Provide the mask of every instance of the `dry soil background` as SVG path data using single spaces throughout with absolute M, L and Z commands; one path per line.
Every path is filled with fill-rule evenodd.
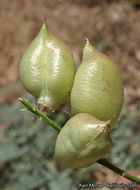
M 82 54 L 82 49 L 85 43 L 84 38 L 88 38 L 93 45 L 100 48 L 117 63 L 122 75 L 125 87 L 125 101 L 130 111 L 135 110 L 139 106 L 140 98 L 140 33 L 140 1 L 130 0 L 114 1 L 104 0 L 100 1 L 96 0 L 0 0 L 0 89 L 3 89 L 7 85 L 19 81 L 18 69 L 21 56 L 25 49 L 35 36 L 44 22 L 44 18 L 46 18 L 46 22 L 50 31 L 55 35 L 65 41 L 72 49 L 75 58 L 75 62 L 79 65 Z M 18 92 L 0 98 L 0 102 L 15 101 L 20 94 L 21 96 L 24 90 L 19 88 Z

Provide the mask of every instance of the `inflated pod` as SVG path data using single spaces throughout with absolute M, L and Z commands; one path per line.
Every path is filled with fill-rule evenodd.
M 122 107 L 123 101 L 123 85 L 121 76 L 119 71 L 115 63 L 113 62 L 105 55 L 96 50 L 94 47 L 89 44 L 88 39 L 87 42 L 84 48 L 83 53 L 83 57 L 82 62 L 77 71 L 76 74 L 71 94 L 71 106 L 74 112 L 77 113 L 89 113 L 91 114 L 100 120 L 104 121 L 111 120 L 111 128 L 113 127 L 117 120 L 119 116 Z
M 69 94 L 71 90 L 74 78 L 74 62 L 72 54 L 70 49 L 65 43 L 54 36 L 49 32 L 44 23 L 42 27 L 38 34 L 26 50 L 21 60 L 20 67 L 20 79 L 23 85 L 27 91 L 37 98 L 37 102 L 45 107 L 54 109 L 55 108 L 64 101 L 65 101 Z
M 74 116 L 67 122 L 60 132 L 58 136 L 56 141 L 55 152 L 56 159 L 58 163 L 65 165 L 72 168 L 79 168 L 86 167 L 92 164 L 96 161 L 101 158 L 111 149 L 112 145 L 112 141 L 109 130 L 109 122 L 103 122 L 96 119 L 96 118 L 89 114 L 85 113 L 81 113 Z

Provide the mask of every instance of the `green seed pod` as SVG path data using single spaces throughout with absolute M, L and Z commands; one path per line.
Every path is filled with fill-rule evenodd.
M 77 71 L 76 74 L 71 94 L 71 106 L 74 112 L 77 113 L 89 113 L 100 120 L 103 121 L 111 120 L 111 128 L 113 127 L 117 120 L 119 116 L 122 107 L 123 101 L 123 85 L 121 76 L 119 71 L 115 63 L 114 63 L 105 55 L 96 50 L 95 48 L 90 45 L 88 41 L 87 42 L 83 51 L 83 57 L 82 62 Z
M 72 87 L 74 78 L 74 62 L 72 54 L 70 49 L 65 43 L 54 36 L 50 32 L 49 33 L 44 23 L 42 27 L 38 34 L 26 50 L 21 60 L 20 67 L 20 79 L 23 85 L 27 91 L 37 98 L 37 102 L 43 106 L 52 109 L 56 108 L 57 106 L 65 101 Z
M 67 122 L 60 132 L 57 138 L 55 149 L 55 152 L 56 160 L 60 163 L 72 168 L 79 168 L 86 167 L 92 164 L 96 161 L 101 158 L 110 150 L 112 146 L 112 142 L 111 137 L 109 131 L 109 122 L 103 122 L 98 120 L 91 115 L 86 113 L 82 113 L 74 116 Z

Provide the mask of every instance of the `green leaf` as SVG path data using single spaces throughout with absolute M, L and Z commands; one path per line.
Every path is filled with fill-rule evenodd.
M 31 175 L 26 175 L 22 176 L 18 182 L 13 185 L 12 185 L 10 190 L 30 190 L 34 188 L 36 188 L 43 184 L 44 183 L 46 179 L 41 176 L 38 174 L 33 174 Z
M 2 147 L 0 150 L 0 162 L 4 162 L 9 161 L 16 159 L 20 157 L 26 153 L 27 153 L 28 149 L 28 147 L 26 147 L 20 148 L 14 145 L 13 145 L 8 144 L 3 146 Z

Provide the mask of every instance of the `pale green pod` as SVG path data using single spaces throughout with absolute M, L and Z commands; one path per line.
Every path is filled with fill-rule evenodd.
M 20 67 L 20 79 L 23 85 L 27 91 L 37 98 L 37 102 L 46 107 L 54 109 L 60 104 L 64 102 L 68 96 L 71 90 L 74 78 L 74 62 L 72 54 L 70 49 L 65 43 L 54 36 L 49 32 L 44 23 L 42 27 L 38 34 L 26 50 L 21 60 Z
M 92 164 L 99 159 L 101 159 L 112 147 L 112 141 L 109 130 L 108 122 L 103 122 L 96 119 L 96 118 L 89 114 L 85 113 L 81 113 L 74 116 L 67 122 L 60 132 L 57 138 L 55 148 L 55 154 L 57 162 L 61 164 L 65 165 L 71 168 L 81 168 L 86 167 Z
M 104 121 L 111 120 L 111 128 L 114 126 L 119 116 L 122 107 L 123 101 L 123 85 L 121 76 L 116 64 L 113 62 L 105 55 L 96 50 L 93 46 L 90 45 L 88 41 L 87 42 L 83 51 L 83 57 L 82 62 L 77 71 L 76 74 L 73 86 L 71 93 L 71 106 L 74 112 L 77 113 L 89 113 L 91 114 L 100 120 Z

